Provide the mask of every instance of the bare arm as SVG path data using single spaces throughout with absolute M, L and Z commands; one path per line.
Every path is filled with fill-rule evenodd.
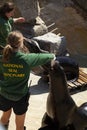
M 15 24 L 17 22 L 21 23 L 25 22 L 25 18 L 23 17 L 19 17 L 17 18 L 13 18 Z

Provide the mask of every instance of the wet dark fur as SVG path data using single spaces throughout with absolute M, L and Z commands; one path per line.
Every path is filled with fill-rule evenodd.
M 71 97 L 68 91 L 67 86 L 67 82 L 65 74 L 63 68 L 59 65 L 58 61 L 52 61 L 50 68 L 49 67 L 46 69 L 49 69 L 50 83 L 50 87 L 49 94 L 47 98 L 46 112 L 43 117 L 42 120 L 41 128 L 38 130 L 84 130 L 87 125 L 87 103 L 83 104 L 79 107 L 78 108 L 74 101 Z

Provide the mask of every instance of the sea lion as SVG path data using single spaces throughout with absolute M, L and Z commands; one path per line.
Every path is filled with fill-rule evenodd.
M 73 119 L 72 124 L 74 125 L 75 129 L 76 130 L 87 130 L 87 102 L 84 103 L 75 110 L 77 111 L 74 111 L 73 115 Z
M 46 111 L 42 119 L 42 124 L 40 129 L 38 130 L 84 130 L 87 125 L 87 102 L 84 106 L 84 103 L 82 106 L 78 107 L 70 95 L 68 91 L 68 88 L 66 76 L 63 69 L 60 65 L 58 61 L 55 61 L 53 60 L 50 67 L 47 67 L 48 70 L 49 68 L 49 74 L 50 88 L 49 93 L 47 98 Z M 81 124 L 79 124 L 79 121 L 81 121 Z M 77 125 L 78 123 L 78 127 Z

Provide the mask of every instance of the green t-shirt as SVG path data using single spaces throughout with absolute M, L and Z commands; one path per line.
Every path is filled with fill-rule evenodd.
M 13 20 L 14 19 L 10 18 L 7 20 L 3 19 L 5 18 L 0 17 L 0 45 L 4 47 L 6 44 L 6 40 L 8 35 L 12 30 Z
M 2 60 L 0 60 L 0 68 L 2 68 L 2 71 L 4 76 L 4 80 L 2 81 L 0 81 L 0 94 L 6 98 L 12 100 L 16 101 L 17 100 L 21 99 L 28 91 L 28 82 L 30 74 L 30 72 L 32 68 L 37 66 L 42 65 L 54 58 L 54 54 L 36 54 L 34 53 L 26 54 L 19 52 L 17 52 L 13 54 L 10 61 L 7 63 L 2 63 Z

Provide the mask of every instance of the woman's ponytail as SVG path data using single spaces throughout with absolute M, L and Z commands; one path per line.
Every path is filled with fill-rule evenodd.
M 12 49 L 11 45 L 7 44 L 9 45 L 6 45 L 3 51 L 3 62 L 8 62 L 8 59 L 9 61 L 11 54 L 12 56 L 13 51 L 13 47 Z

